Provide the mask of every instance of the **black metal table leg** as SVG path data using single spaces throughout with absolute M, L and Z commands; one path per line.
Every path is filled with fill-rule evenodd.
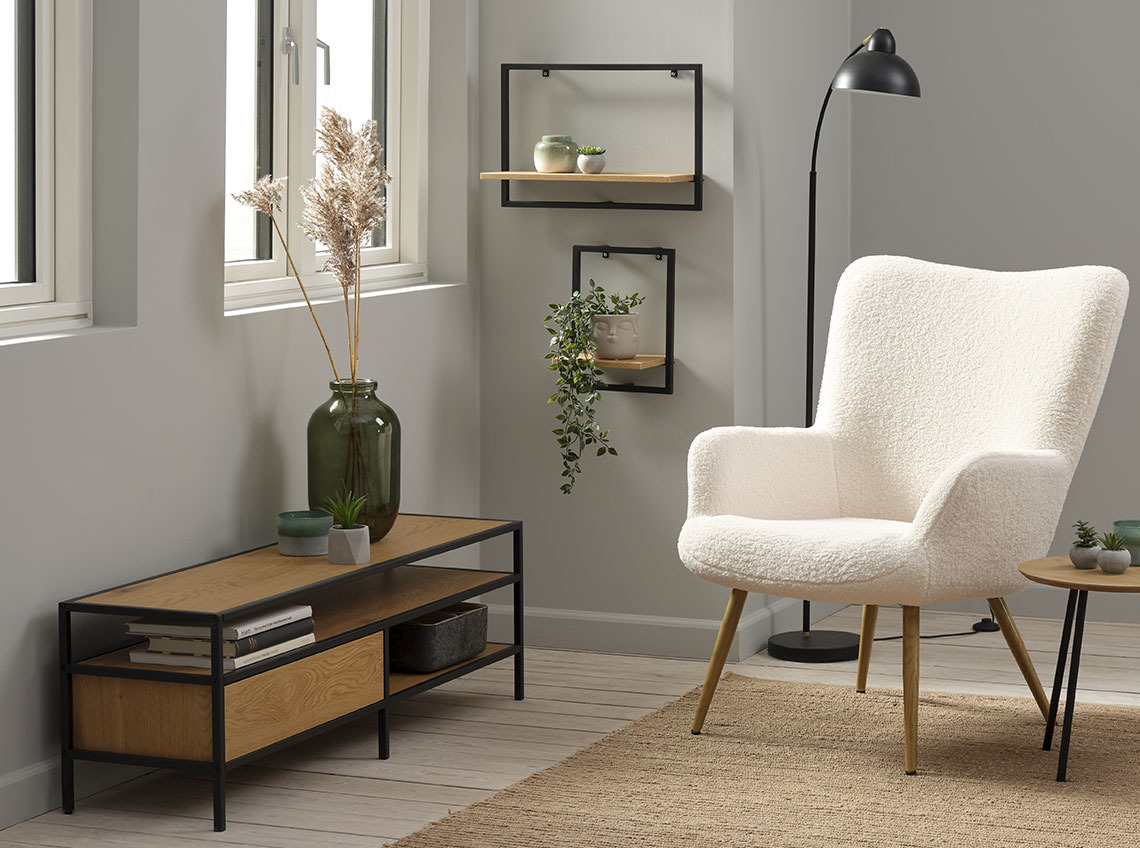
M 390 750 L 389 723 L 388 710 L 385 708 L 378 711 L 378 758 L 382 760 L 389 760 Z
M 75 770 L 75 761 L 71 755 L 72 747 L 72 679 L 66 668 L 71 664 L 71 612 L 61 606 L 59 613 L 60 715 L 61 771 L 61 787 L 62 811 L 66 814 L 73 814 L 75 802 L 74 782 Z
M 225 787 L 225 749 L 224 674 L 222 628 L 222 619 L 216 615 L 211 621 L 211 664 L 213 791 L 214 831 L 223 832 L 226 828 Z
M 1064 622 L 1050 703 L 1043 744 L 1043 750 L 1047 751 L 1051 749 L 1061 693 L 1077 598 L 1078 590 L 1072 588 L 1069 593 L 1065 618 Z
M 1071 735 L 1072 723 L 1075 706 L 1079 666 L 1088 591 L 1079 590 L 1074 629 L 1072 655 L 1071 660 L 1059 758 L 1056 780 L 1060 782 L 1066 780 L 1067 764 Z
M 514 659 L 514 698 L 519 701 L 524 700 L 523 613 L 523 591 L 522 582 L 523 560 L 523 532 L 521 524 L 513 533 L 513 572 L 519 576 L 513 587 L 514 643 L 519 647 Z

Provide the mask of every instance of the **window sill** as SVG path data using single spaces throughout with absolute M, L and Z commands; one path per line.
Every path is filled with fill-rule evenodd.
M 242 282 L 226 283 L 225 288 L 224 316 L 233 316 L 268 311 L 304 307 L 306 303 L 293 276 L 279 278 Z M 363 269 L 361 275 L 361 298 L 455 285 L 428 282 L 426 265 L 417 263 L 396 263 Z M 306 290 L 313 305 L 342 301 L 343 291 L 330 273 L 321 273 L 304 278 Z
M 92 323 L 90 302 L 74 302 L 70 303 L 50 302 L 0 308 L 0 345 L 40 340 L 91 327 Z

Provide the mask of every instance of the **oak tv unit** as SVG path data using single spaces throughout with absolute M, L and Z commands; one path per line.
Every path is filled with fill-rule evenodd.
M 514 657 L 514 698 L 524 698 L 522 598 L 522 522 L 401 514 L 389 534 L 373 545 L 367 565 L 332 565 L 323 557 L 284 557 L 272 545 L 63 602 L 59 606 L 62 795 L 64 813 L 75 811 L 75 760 L 110 762 L 211 773 L 213 782 L 214 830 L 225 830 L 225 772 L 372 712 L 378 714 L 378 758 L 388 759 L 388 706 L 496 661 Z M 395 624 L 505 586 L 513 586 L 514 636 L 511 644 L 489 643 L 482 654 L 431 674 L 402 673 L 389 669 L 387 631 Z M 203 669 L 131 663 L 128 654 L 140 642 L 84 659 L 73 658 L 72 617 L 75 613 L 153 619 L 169 623 L 209 625 L 211 634 L 211 668 Z M 222 628 L 228 621 L 290 602 L 312 605 L 316 643 L 233 671 L 223 671 Z M 491 571 L 414 564 L 429 557 L 512 533 L 513 570 Z

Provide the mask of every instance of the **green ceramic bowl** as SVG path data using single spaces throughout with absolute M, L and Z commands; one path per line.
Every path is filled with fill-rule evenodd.
M 1113 528 L 1115 533 L 1123 537 L 1126 547 L 1131 554 L 1131 566 L 1140 566 L 1140 520 L 1120 520 L 1114 522 Z
M 326 536 L 333 523 L 332 516 L 322 510 L 301 510 L 282 512 L 277 517 L 277 526 L 279 535 L 284 536 L 302 538 Z
M 325 555 L 328 551 L 328 534 L 333 522 L 332 516 L 321 510 L 300 510 L 280 513 L 277 518 L 278 532 L 278 552 L 284 556 L 297 556 L 301 557 Z

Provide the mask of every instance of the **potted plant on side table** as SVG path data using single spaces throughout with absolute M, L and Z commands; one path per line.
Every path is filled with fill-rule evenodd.
M 556 373 L 556 391 L 547 400 L 559 406 L 558 425 L 552 432 L 556 436 L 562 455 L 563 466 L 561 491 L 566 494 L 572 493 L 577 474 L 581 473 L 580 458 L 587 449 L 596 447 L 597 456 L 618 454 L 609 442 L 609 430 L 603 430 L 596 420 L 596 404 L 600 399 L 603 371 L 596 365 L 595 356 L 601 357 L 598 344 L 609 345 L 609 331 L 601 332 L 601 322 L 594 319 L 613 318 L 633 319 L 629 328 L 618 329 L 618 322 L 613 322 L 615 343 L 621 343 L 620 336 L 632 334 L 633 352 L 624 358 L 636 355 L 636 314 L 630 311 L 645 300 L 639 293 L 626 296 L 614 293 L 607 299 L 604 289 L 591 278 L 588 293 L 575 292 L 565 304 L 552 303 L 544 322 L 551 337 L 549 350 L 544 358 L 549 360 L 548 369 Z
M 1093 569 L 1097 567 L 1100 549 L 1096 528 L 1084 521 L 1078 521 L 1073 526 L 1077 532 L 1077 537 L 1070 549 L 1069 556 L 1072 563 L 1077 569 Z
M 1129 570 L 1131 563 L 1131 553 L 1125 548 L 1124 539 L 1121 535 L 1111 532 L 1103 534 L 1100 538 L 1102 550 L 1100 550 L 1097 559 L 1100 569 L 1107 574 L 1122 574 Z
M 330 563 L 337 564 L 362 565 L 370 561 L 370 548 L 369 527 L 364 524 L 358 524 L 357 520 L 367 500 L 365 496 L 355 497 L 350 490 L 329 498 L 322 509 L 333 517 L 334 524 L 329 531 L 328 555 Z

